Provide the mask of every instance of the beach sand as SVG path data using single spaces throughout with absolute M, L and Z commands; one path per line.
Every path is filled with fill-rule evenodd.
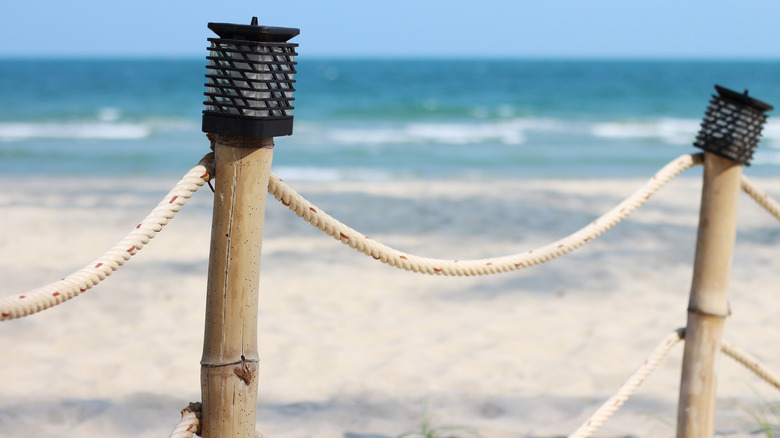
M 391 268 L 355 251 L 306 224 L 272 198 L 268 202 L 260 286 L 258 430 L 268 437 L 381 438 L 418 430 L 425 417 L 435 426 L 464 426 L 485 438 L 550 437 L 570 434 L 609 398 L 668 334 L 685 324 L 700 196 L 699 167 L 672 182 L 626 221 L 572 254 L 523 271 L 483 277 L 455 278 L 428 276 Z M 199 379 L 211 213 L 211 192 L 204 187 L 154 240 L 107 280 L 76 299 L 34 316 L 0 323 L 0 437 L 167 437 L 188 402 L 200 400 Z M 557 240 L 591 222 L 638 188 L 645 180 L 475 181 L 289 183 L 320 208 L 374 239 L 415 255 L 461 260 L 523 252 Z M 1 179 L 0 273 L 4 281 L 2 295 L 13 295 L 56 280 L 91 262 L 130 231 L 176 182 L 172 179 Z M 780 372 L 780 295 L 778 291 L 780 224 L 743 194 L 730 292 L 731 314 L 724 336 Z M 601 437 L 674 437 L 682 348 L 680 343 L 625 406 L 594 435 Z M 716 429 L 721 436 L 748 437 L 760 427 L 753 415 L 780 399 L 778 392 L 727 357 L 720 358 Z M 780 198 L 780 180 L 755 180 L 768 193 Z

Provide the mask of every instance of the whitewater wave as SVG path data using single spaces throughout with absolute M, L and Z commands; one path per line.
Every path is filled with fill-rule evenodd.
M 699 131 L 701 121 L 697 120 L 675 119 L 662 119 L 656 120 L 629 122 L 605 122 L 593 124 L 590 130 L 591 135 L 602 138 L 619 139 L 653 139 L 668 144 L 679 145 L 690 144 Z
M 325 130 L 317 136 L 334 143 L 347 144 L 455 144 L 455 145 L 484 143 L 488 142 L 511 145 L 521 145 L 527 142 L 527 133 L 531 131 L 552 131 L 562 129 L 561 122 L 547 119 L 518 119 L 512 120 L 480 123 L 466 122 L 459 123 L 455 122 L 427 122 L 411 123 L 398 126 L 380 126 L 336 127 Z M 307 135 L 305 129 L 302 134 Z
M 375 168 L 355 167 L 351 168 L 345 167 L 338 168 L 334 167 L 292 166 L 278 166 L 274 168 L 276 174 L 284 180 L 288 181 L 311 182 L 331 182 L 347 180 L 376 181 L 384 181 L 391 180 L 397 171 L 387 170 L 383 170 Z
M 335 168 L 302 167 L 294 166 L 276 166 L 275 171 L 282 180 L 330 182 L 337 181 L 342 178 L 341 172 Z
M 345 144 L 382 144 L 415 143 L 470 144 L 491 141 L 507 144 L 524 144 L 526 138 L 522 130 L 501 128 L 493 126 L 469 126 L 453 124 L 412 124 L 399 129 L 385 128 L 344 128 L 334 129 L 328 132 L 327 139 L 333 142 Z
M 762 131 L 762 139 L 765 140 L 768 146 L 774 149 L 780 149 L 780 120 L 775 120 L 769 119 Z
M 780 151 L 775 148 L 765 148 L 763 149 L 759 146 L 755 153 L 750 164 L 759 166 L 764 165 L 780 165 Z
M 23 123 L 0 123 L 0 140 L 9 141 L 36 139 L 98 139 L 107 140 L 142 139 L 150 136 L 152 131 L 151 125 L 132 123 L 99 122 L 57 123 L 50 122 L 38 123 Z
M 396 126 L 376 125 L 322 127 L 300 124 L 296 129 L 297 140 L 304 142 L 324 140 L 335 144 L 352 145 L 412 144 L 451 144 L 456 145 L 490 143 L 513 145 L 522 145 L 528 142 L 529 134 L 544 133 L 562 136 L 594 139 L 650 141 L 670 145 L 691 145 L 700 131 L 701 120 L 672 118 L 635 121 L 594 121 L 551 119 L 521 119 L 480 123 L 468 122 L 435 123 L 431 122 L 408 123 Z M 780 148 L 780 121 L 769 120 L 763 131 L 763 140 L 769 147 Z
M 671 145 L 689 145 L 693 143 L 700 128 L 701 121 L 692 119 L 657 119 L 630 121 L 592 121 L 557 119 L 538 119 L 524 118 L 478 122 L 471 121 L 455 122 L 418 122 L 395 125 L 381 123 L 352 125 L 333 125 L 328 122 L 318 121 L 296 120 L 295 132 L 290 141 L 303 144 L 328 142 L 333 144 L 354 145 L 435 144 L 467 145 L 487 143 L 511 145 L 522 145 L 528 143 L 530 135 L 541 133 L 556 135 L 563 142 L 574 141 L 578 138 L 651 141 Z M 140 122 L 119 121 L 116 114 L 106 111 L 98 121 L 58 122 L 0 122 L 0 141 L 19 141 L 35 139 L 93 140 L 140 140 L 167 131 L 199 131 L 199 122 L 192 120 L 152 120 Z M 763 130 L 762 143 L 772 149 L 780 149 L 780 120 L 769 120 Z
M 618 139 L 650 139 L 673 145 L 690 145 L 698 134 L 701 124 L 701 120 L 671 119 L 661 119 L 638 122 L 617 122 L 595 123 L 591 129 L 591 134 L 596 137 Z M 780 121 L 774 121 L 770 119 L 762 131 L 762 140 L 770 147 L 775 148 L 780 147 Z

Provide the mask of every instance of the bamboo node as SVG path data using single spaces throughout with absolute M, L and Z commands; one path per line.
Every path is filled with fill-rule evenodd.
M 708 317 L 718 318 L 721 319 L 725 319 L 729 316 L 731 315 L 730 309 L 727 313 L 724 314 L 720 313 L 708 312 L 698 309 L 696 309 L 692 307 L 688 307 L 687 311 L 690 313 L 696 314 Z

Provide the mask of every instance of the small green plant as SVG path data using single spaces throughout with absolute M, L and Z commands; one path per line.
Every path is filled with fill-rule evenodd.
M 400 435 L 396 438 L 405 438 L 409 437 L 422 438 L 480 438 L 479 434 L 464 427 L 456 426 L 440 426 L 434 427 L 431 423 L 430 418 L 426 411 L 423 416 L 421 423 L 420 430 L 418 431 L 407 432 Z
M 759 412 L 751 412 L 750 414 L 758 424 L 760 429 L 758 430 L 767 438 L 776 438 L 780 437 L 780 405 L 774 404 L 776 405 L 768 405 L 762 406 Z
M 771 403 L 759 396 L 760 402 L 758 411 L 751 409 L 745 409 L 748 413 L 759 425 L 759 430 L 755 433 L 762 433 L 765 438 L 780 438 L 780 403 Z

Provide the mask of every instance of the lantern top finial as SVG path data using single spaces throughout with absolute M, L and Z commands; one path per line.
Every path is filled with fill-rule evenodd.
M 266 26 L 262 26 L 258 25 L 257 17 L 253 17 L 250 25 L 245 25 L 229 23 L 208 23 L 208 28 L 217 34 L 220 38 L 250 41 L 265 42 L 285 42 L 298 35 L 301 31 L 297 28 L 293 28 Z

